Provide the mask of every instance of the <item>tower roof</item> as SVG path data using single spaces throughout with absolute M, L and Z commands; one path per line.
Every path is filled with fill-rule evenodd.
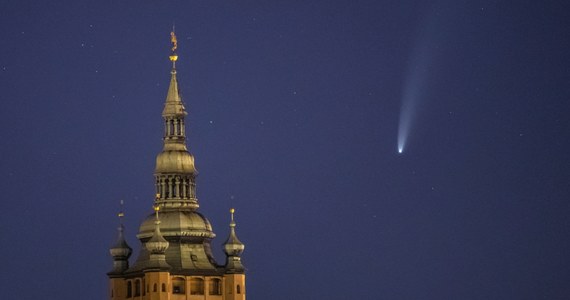
M 155 206 L 155 212 L 156 216 L 154 224 L 154 231 L 152 237 L 146 242 L 145 246 L 148 251 L 153 254 L 164 254 L 169 245 L 168 241 L 163 237 L 160 231 L 160 221 L 158 216 L 159 206 Z
M 110 249 L 110 254 L 115 258 L 123 258 L 127 259 L 131 255 L 132 251 L 132 249 L 127 243 L 124 237 L 124 225 L 121 224 L 118 228 L 118 237 L 116 242 Z
M 162 114 L 163 117 L 172 117 L 183 116 L 187 115 L 182 99 L 179 92 L 178 84 L 176 76 L 176 70 L 174 67 L 171 71 L 171 78 L 167 95 L 165 102 L 164 108 Z
M 125 273 L 134 274 L 155 270 L 160 258 L 161 266 L 168 265 L 170 274 L 179 275 L 222 275 L 225 271 L 224 267 L 217 264 L 212 253 L 210 242 L 215 236 L 208 219 L 196 211 L 199 207 L 196 195 L 196 177 L 197 173 L 194 163 L 194 158 L 186 148 L 185 121 L 186 112 L 180 94 L 177 80 L 176 63 L 178 56 L 175 52 L 177 48 L 176 34 L 171 33 L 172 51 L 170 58 L 172 65 L 171 78 L 162 115 L 165 127 L 164 134 L 164 145 L 163 149 L 156 159 L 155 175 L 157 192 L 155 202 L 156 207 L 160 207 L 160 229 L 156 223 L 156 216 L 150 215 L 142 222 L 137 237 L 143 245 L 136 261 Z M 167 242 L 168 246 L 164 247 Z
M 235 230 L 236 224 L 234 218 L 235 209 L 231 208 L 230 211 L 231 216 L 230 229 L 230 233 L 228 238 L 224 244 L 224 251 L 227 257 L 226 265 L 225 268 L 227 273 L 243 273 L 245 270 L 244 266 L 242 265 L 240 255 L 243 253 L 245 246 L 237 237 Z
M 124 202 L 121 199 L 121 210 L 118 215 L 120 220 L 120 224 L 118 228 L 118 237 L 116 243 L 108 250 L 113 258 L 113 268 L 108 274 L 110 277 L 119 276 L 129 268 L 128 260 L 132 253 L 132 249 L 127 243 L 124 237 L 124 227 L 122 219 L 124 215 L 122 207 Z
M 195 192 L 195 186 L 194 179 L 197 173 L 194 162 L 194 158 L 187 149 L 186 140 L 185 117 L 187 115 L 179 90 L 176 74 L 176 62 L 179 56 L 176 54 L 177 44 L 176 36 L 173 31 L 171 34 L 172 52 L 169 58 L 172 63 L 171 79 L 163 109 L 162 116 L 164 120 L 164 135 L 163 140 L 164 144 L 163 149 L 157 156 L 156 161 L 155 174 L 157 181 L 157 197 L 155 203 L 159 205 L 166 210 L 173 209 L 195 210 L 199 207 Z
M 230 233 L 227 239 L 224 244 L 224 252 L 229 256 L 240 256 L 243 251 L 245 246 L 238 238 L 235 231 L 236 224 L 234 220 L 234 216 L 235 210 L 234 208 L 230 209 L 231 219 L 230 226 L 229 224 L 230 229 Z
M 118 237 L 116 242 L 110 249 L 110 254 L 116 259 L 128 259 L 132 253 L 132 249 L 127 243 L 124 237 L 124 233 L 123 216 L 124 218 L 123 206 L 124 202 L 121 199 L 121 209 L 118 214 L 120 222 L 118 229 L 117 227 L 118 233 Z
M 177 40 L 173 27 L 173 31 L 171 33 L 172 52 L 169 58 L 172 63 L 171 78 L 169 87 L 166 99 L 164 108 L 162 114 L 163 117 L 170 117 L 183 116 L 187 115 L 179 91 L 176 75 L 176 61 L 178 60 L 178 56 L 176 52 L 177 48 Z

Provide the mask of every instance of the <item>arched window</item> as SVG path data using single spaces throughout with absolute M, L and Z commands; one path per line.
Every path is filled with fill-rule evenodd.
M 141 291 L 141 285 L 140 280 L 136 280 L 135 283 L 135 294 L 134 292 L 135 297 L 138 296 L 140 296 L 141 292 L 140 289 Z
M 172 281 L 172 293 L 175 294 L 184 294 L 185 292 L 185 280 L 182 278 L 174 278 Z
M 241 294 L 241 286 L 238 284 L 236 288 L 237 294 Z
M 132 283 L 133 282 L 129 281 L 127 283 L 127 298 L 131 298 L 132 296 Z
M 153 286 L 153 292 L 157 292 L 157 285 L 156 282 Z
M 166 292 L 166 286 L 163 282 L 161 288 L 162 292 Z
M 171 187 L 170 186 L 170 181 L 168 178 L 164 180 L 165 182 L 165 189 L 163 194 L 165 195 L 165 198 L 169 198 L 170 196 Z
M 180 179 L 177 175 L 174 180 L 173 197 L 180 197 L 180 188 L 181 190 L 180 183 Z
M 146 294 L 147 291 L 148 293 L 148 283 L 147 285 L 144 277 L 142 280 L 142 295 L 145 296 Z
M 209 294 L 212 295 L 221 295 L 221 280 L 218 278 L 211 278 L 209 282 Z
M 200 278 L 192 278 L 190 283 L 191 293 L 193 295 L 203 295 L 204 293 L 204 280 Z

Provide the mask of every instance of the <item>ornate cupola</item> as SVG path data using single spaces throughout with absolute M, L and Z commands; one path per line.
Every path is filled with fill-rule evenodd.
M 196 195 L 196 179 L 197 173 L 194 163 L 194 157 L 189 153 L 186 142 L 185 118 L 187 114 L 185 106 L 180 95 L 177 79 L 176 63 L 178 59 L 176 52 L 177 42 L 174 32 L 171 32 L 172 51 L 169 57 L 172 64 L 170 83 L 162 113 L 164 124 L 163 149 L 157 156 L 155 170 L 156 194 L 154 205 L 160 209 L 160 232 L 162 237 L 170 243 L 165 255 L 166 261 L 172 268 L 171 272 L 177 274 L 217 274 L 219 267 L 214 258 L 210 244 L 215 235 L 208 219 L 197 211 L 199 207 Z M 155 215 L 151 214 L 142 222 L 137 237 L 144 245 L 156 236 Z M 150 267 L 152 252 L 143 246 L 135 263 L 127 272 L 132 273 L 140 272 Z
M 127 243 L 124 237 L 124 227 L 122 219 L 123 219 L 124 215 L 122 207 L 123 202 L 121 199 L 121 210 L 118 215 L 120 220 L 120 224 L 118 228 L 118 237 L 116 242 L 110 249 L 110 253 L 113 258 L 113 268 L 108 274 L 109 276 L 120 275 L 129 268 L 128 260 L 132 253 L 132 249 Z
M 146 271 L 167 270 L 171 268 L 166 261 L 165 257 L 165 253 L 168 248 L 169 243 L 162 235 L 160 231 L 160 222 L 158 213 L 160 209 L 159 206 L 155 206 L 155 227 L 153 235 L 145 244 L 145 247 L 150 254 L 148 266 Z
M 172 52 L 169 57 L 172 64 L 171 77 L 162 115 L 164 122 L 163 150 L 158 155 L 156 159 L 155 175 L 156 185 L 156 192 L 158 196 L 155 204 L 167 209 L 172 208 L 179 208 L 191 210 L 195 210 L 199 207 L 196 195 L 196 185 L 195 180 L 197 173 L 194 163 L 194 157 L 188 152 L 186 141 L 185 118 L 187 114 L 185 107 L 179 92 L 177 79 L 176 62 L 179 56 L 176 54 L 177 44 L 176 36 L 173 31 L 171 34 Z
M 227 273 L 243 273 L 245 269 L 241 262 L 240 255 L 243 253 L 245 246 L 238 238 L 235 231 L 236 223 L 234 220 L 235 209 L 230 209 L 231 219 L 230 226 L 230 233 L 228 238 L 224 244 L 224 251 L 227 257 L 226 265 L 225 267 Z

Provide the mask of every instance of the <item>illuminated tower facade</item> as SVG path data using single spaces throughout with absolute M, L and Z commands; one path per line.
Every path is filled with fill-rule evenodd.
M 189 153 L 186 142 L 185 118 L 187 114 L 178 90 L 176 63 L 178 56 L 176 35 L 171 32 L 172 52 L 170 59 L 172 63 L 171 79 L 162 115 L 164 122 L 164 144 L 163 149 L 156 158 L 155 176 L 156 194 L 154 201 L 154 210 L 141 224 L 137 237 L 142 245 L 139 255 L 132 265 L 128 265 L 132 250 L 125 241 L 123 224 L 119 228 L 118 241 L 110 250 L 113 261 L 113 268 L 108 274 L 110 281 L 110 300 L 182 300 L 204 299 L 219 300 L 245 300 L 246 295 L 244 267 L 240 261 L 244 246 L 237 237 L 235 228 L 234 209 L 231 210 L 230 234 L 223 246 L 226 257 L 225 264 L 217 264 L 211 250 L 211 242 L 215 235 L 207 218 L 198 212 L 199 204 L 196 194 L 196 181 L 197 171 L 194 164 L 194 157 Z

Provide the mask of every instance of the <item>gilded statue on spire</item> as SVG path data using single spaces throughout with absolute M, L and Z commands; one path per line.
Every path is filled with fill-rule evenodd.
M 174 31 L 172 31 L 171 34 L 172 51 L 174 53 L 176 51 L 177 47 L 177 39 Z
M 177 61 L 178 57 L 178 56 L 175 51 L 176 51 L 177 47 L 177 40 L 173 27 L 173 30 L 170 35 L 171 35 L 171 37 L 172 49 L 171 47 L 172 52 L 170 56 L 169 55 L 170 61 L 174 62 L 173 63 L 173 70 L 175 67 L 175 62 Z

